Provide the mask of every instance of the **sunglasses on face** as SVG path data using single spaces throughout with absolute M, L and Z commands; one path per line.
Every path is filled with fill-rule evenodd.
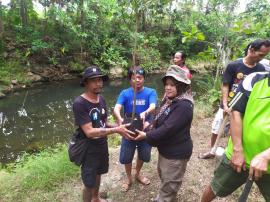
M 144 70 L 140 69 L 141 70 L 132 70 L 132 74 L 137 74 L 144 75 L 145 71 L 144 73 Z

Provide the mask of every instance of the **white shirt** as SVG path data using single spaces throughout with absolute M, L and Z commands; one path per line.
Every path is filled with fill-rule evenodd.
M 270 60 L 266 59 L 262 59 L 259 63 L 261 63 L 263 66 L 264 64 L 265 70 L 270 72 Z

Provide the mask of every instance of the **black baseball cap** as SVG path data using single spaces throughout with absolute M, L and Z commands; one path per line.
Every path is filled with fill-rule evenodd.
M 108 76 L 103 74 L 100 69 L 96 66 L 89 66 L 91 67 L 87 67 L 84 72 L 83 75 L 82 79 L 80 83 L 81 86 L 84 87 L 84 82 L 87 80 L 85 79 L 89 79 L 101 77 L 103 81 L 107 81 L 109 78 Z

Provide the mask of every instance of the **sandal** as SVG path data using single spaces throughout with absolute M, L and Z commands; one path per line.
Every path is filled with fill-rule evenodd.
M 102 202 L 111 202 L 111 200 L 109 199 L 99 198 L 99 201 Z
M 212 159 L 216 156 L 210 152 L 205 152 L 207 153 L 200 153 L 198 156 L 199 159 Z
M 121 188 L 122 192 L 127 192 L 130 188 L 132 184 L 133 183 L 125 182 L 123 183 Z
M 141 175 L 136 175 L 136 177 L 135 177 L 138 182 L 144 185 L 149 185 L 150 184 L 150 180 L 147 178 Z

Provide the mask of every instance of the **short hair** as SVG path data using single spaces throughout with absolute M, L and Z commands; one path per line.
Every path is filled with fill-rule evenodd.
M 128 71 L 128 78 L 131 79 L 132 75 L 135 74 L 139 74 L 143 76 L 145 79 L 145 71 L 142 67 L 138 66 L 132 66 Z
M 183 60 L 183 64 L 185 64 L 185 60 L 187 56 L 185 52 L 181 50 L 180 50 L 175 53 L 181 53 L 181 57 Z
M 255 49 L 253 50 L 255 51 L 259 50 L 262 46 L 269 47 L 270 47 L 270 40 L 266 40 L 258 39 L 248 44 L 244 51 L 245 55 L 246 56 L 247 56 L 248 50 L 251 48 Z

